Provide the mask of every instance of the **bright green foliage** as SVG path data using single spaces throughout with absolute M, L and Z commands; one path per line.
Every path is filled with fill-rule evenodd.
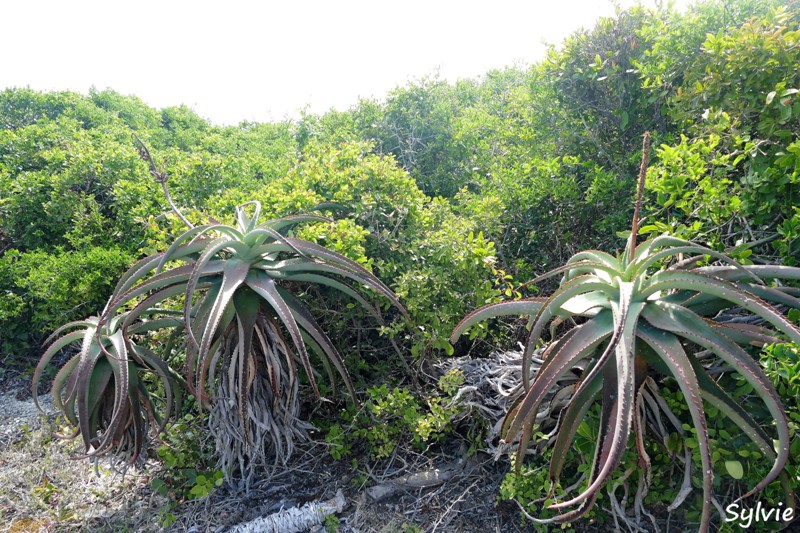
M 451 197 L 463 186 L 469 174 L 462 160 L 465 149 L 454 137 L 454 124 L 456 116 L 472 96 L 472 85 L 467 82 L 458 83 L 454 89 L 443 81 L 435 77 L 421 80 L 404 88 L 398 88 L 390 92 L 378 115 L 366 133 L 367 138 L 378 140 L 378 149 L 381 153 L 394 155 L 397 160 L 415 179 L 424 193 L 432 197 L 438 196 Z
M 213 445 L 199 418 L 192 414 L 187 414 L 175 421 L 161 437 L 161 443 L 157 450 L 158 457 L 163 461 L 164 470 L 150 482 L 155 492 L 170 499 L 160 510 L 160 525 L 165 528 L 175 521 L 175 516 L 171 511 L 180 503 L 187 500 L 205 497 L 222 484 L 224 477 L 222 471 L 214 468 Z
M 81 251 L 54 250 L 49 253 L 41 250 L 22 253 L 12 249 L 0 257 L 0 321 L 2 344 L 1 349 L 7 353 L 23 353 L 32 344 L 37 344 L 51 332 L 54 324 L 78 320 L 102 306 L 114 284 L 114 280 L 126 269 L 133 259 L 131 255 L 115 246 L 103 247 L 88 246 Z
M 657 154 L 660 161 L 653 169 L 650 186 L 658 194 L 659 218 L 684 235 L 696 235 L 699 230 L 714 247 L 738 245 L 730 237 L 744 234 L 747 240 L 779 237 L 772 246 L 787 262 L 795 262 L 798 250 L 792 223 L 799 198 L 797 146 L 799 104 L 796 96 L 800 83 L 796 65 L 800 59 L 797 43 L 800 36 L 796 6 L 782 6 L 776 2 L 741 3 L 733 13 L 721 3 L 713 2 L 684 17 L 676 26 L 658 22 L 642 31 L 653 44 L 653 54 L 641 64 L 646 86 L 659 92 L 667 107 L 669 116 L 682 131 L 679 143 L 665 143 Z M 731 14 L 740 25 L 730 27 Z M 696 25 L 696 33 L 686 31 Z M 746 19 L 757 14 L 760 18 Z
M 701 463 L 704 502 L 710 502 L 713 479 L 712 460 L 703 399 L 728 417 L 774 462 L 771 470 L 747 495 L 761 491 L 782 473 L 789 455 L 789 426 L 778 394 L 744 346 L 773 342 L 779 332 L 800 341 L 800 330 L 766 301 L 800 309 L 800 302 L 791 288 L 766 286 L 762 279 L 800 280 L 800 268 L 773 266 L 741 266 L 728 257 L 675 237 L 661 236 L 637 246 L 630 244 L 618 258 L 598 251 L 579 252 L 566 265 L 542 277 L 564 273 L 560 286 L 551 296 L 491 304 L 469 314 L 453 332 L 453 342 L 471 326 L 493 316 L 530 314 L 530 333 L 524 352 L 523 377 L 527 390 L 505 418 L 502 434 L 507 442 L 520 436 L 517 460 L 518 472 L 536 426 L 535 420 L 545 396 L 569 370 L 585 361 L 586 365 L 580 385 L 562 416 L 550 469 L 550 478 L 559 479 L 566 452 L 592 402 L 602 398 L 601 427 L 608 428 L 600 433 L 586 488 L 576 497 L 551 505 L 551 509 L 575 508 L 541 523 L 570 522 L 586 514 L 595 502 L 599 491 L 619 466 L 634 427 L 642 466 L 651 464 L 643 446 L 644 412 L 655 405 L 644 400 L 644 384 L 650 371 L 675 377 L 689 409 Z M 690 347 L 697 345 L 712 352 L 745 378 L 775 420 L 777 436 L 776 446 L 749 413 L 714 382 Z M 708 255 L 726 262 L 729 266 L 667 269 L 658 266 L 682 253 Z M 713 321 L 718 312 L 737 306 L 759 317 L 777 330 Z M 536 378 L 530 383 L 531 357 L 546 326 L 553 321 L 552 342 L 545 351 Z M 557 337 L 556 326 L 574 317 L 582 318 L 580 325 Z M 705 504 L 700 519 L 700 530 L 707 530 L 710 518 L 710 504 Z
M 170 495 L 173 500 L 193 499 L 206 496 L 214 486 L 222 483 L 222 471 L 212 469 L 213 448 L 209 446 L 203 427 L 193 415 L 186 415 L 171 426 L 162 438 L 163 442 L 158 448 L 158 456 L 163 460 L 166 471 L 162 476 L 153 480 L 152 484 L 154 489 L 163 495 Z
M 330 425 L 326 434 L 330 455 L 338 460 L 350 455 L 355 444 L 359 442 L 366 443 L 370 456 L 375 459 L 390 457 L 401 443 L 410 442 L 421 450 L 432 443 L 443 439 L 454 430 L 454 420 L 465 410 L 454 397 L 464 380 L 463 374 L 458 370 L 451 370 L 440 378 L 438 383 L 439 393 L 420 399 L 405 388 L 390 389 L 386 384 L 367 389 L 368 397 L 360 411 L 346 413 L 343 418 L 348 430 L 338 423 Z
M 379 264 L 381 272 L 403 272 L 396 281 L 396 291 L 406 304 L 414 324 L 418 325 L 411 338 L 411 353 L 416 356 L 428 355 L 432 350 L 443 350 L 450 356 L 454 350 L 448 339 L 448 335 L 463 313 L 465 306 L 482 305 L 499 300 L 505 289 L 510 287 L 506 274 L 496 267 L 494 243 L 486 240 L 482 233 L 463 233 L 464 219 L 450 214 L 442 205 L 434 202 L 426 214 L 440 219 L 436 222 L 425 226 L 439 228 L 418 235 L 414 242 L 415 246 L 405 257 Z

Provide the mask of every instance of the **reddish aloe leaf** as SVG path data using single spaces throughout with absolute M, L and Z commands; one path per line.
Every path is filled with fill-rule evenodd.
M 752 357 L 733 341 L 719 334 L 701 318 L 690 311 L 677 305 L 658 302 L 643 314 L 646 320 L 657 328 L 675 333 L 715 353 L 728 363 L 749 382 L 765 404 L 775 420 L 778 437 L 778 447 L 776 459 L 769 473 L 747 496 L 751 495 L 761 490 L 777 477 L 783 469 L 788 459 L 790 442 L 788 422 L 779 397 L 772 384 Z
M 601 374 L 597 374 L 587 385 L 577 392 L 570 403 L 562 414 L 556 439 L 552 449 L 552 453 L 549 474 L 551 480 L 558 480 L 567 454 L 568 449 L 573 440 L 578 428 L 599 395 L 602 384 Z
M 41 380 L 42 373 L 47 365 L 49 364 L 55 354 L 63 348 L 70 344 L 82 339 L 85 335 L 85 331 L 76 331 L 63 336 L 50 345 L 40 359 L 34 371 L 32 382 L 32 393 L 34 402 L 37 408 L 43 412 L 38 400 L 38 387 Z
M 683 241 L 682 245 L 666 249 L 645 257 L 642 261 L 634 261 L 626 270 L 626 274 L 631 278 L 639 276 L 645 273 L 648 268 L 662 260 L 683 253 L 691 254 L 691 253 L 708 255 L 729 264 L 743 276 L 751 279 L 763 285 L 763 281 L 755 274 L 739 264 L 735 260 L 724 254 L 719 253 L 706 247 L 695 245 L 687 241 Z M 682 241 L 681 239 L 671 239 L 675 241 Z
M 642 290 L 641 296 L 645 298 L 660 291 L 674 289 L 693 290 L 710 294 L 731 302 L 762 317 L 788 336 L 796 343 L 800 343 L 800 330 L 775 309 L 754 295 L 741 290 L 734 284 L 726 281 L 688 272 L 669 272 L 658 273 L 652 277 L 647 287 Z
M 201 325 L 202 337 L 197 356 L 199 362 L 205 362 L 212 342 L 217 332 L 223 316 L 235 292 L 244 282 L 249 270 L 249 263 L 236 260 L 228 260 L 224 267 L 221 287 L 207 318 Z M 203 366 L 201 363 L 198 367 L 197 391 L 198 399 L 202 399 L 204 392 L 205 373 L 201 371 Z M 185 309 L 185 319 L 187 333 L 191 336 L 191 319 L 188 309 Z M 191 368 L 190 350 L 187 354 L 187 367 Z M 191 379 L 187 374 L 187 381 Z
M 535 285 L 545 280 L 566 272 L 565 281 L 573 278 L 577 275 L 586 274 L 592 274 L 598 271 L 603 271 L 613 276 L 619 274 L 619 269 L 600 261 L 581 260 L 573 261 L 574 257 L 568 263 L 559 267 L 552 269 L 521 285 L 522 286 Z
M 72 425 L 78 427 L 77 417 L 75 417 L 74 410 L 65 408 L 63 397 L 65 389 L 68 381 L 74 375 L 74 370 L 77 366 L 80 360 L 80 355 L 76 355 L 67 362 L 59 371 L 54 378 L 52 388 L 53 401 L 54 405 L 59 411 L 63 412 Z M 71 391 L 67 396 L 72 395 Z M 36 394 L 33 399 L 37 399 Z M 38 400 L 34 400 L 36 401 L 38 406 Z
M 182 399 L 180 387 L 175 386 L 174 378 L 171 370 L 163 360 L 150 350 L 143 347 L 135 346 L 134 349 L 150 369 L 157 373 L 164 388 L 165 398 L 166 404 L 163 416 L 158 428 L 157 433 L 161 433 L 166 427 L 168 421 L 174 411 L 180 414 L 181 410 Z
M 299 355 L 315 394 L 318 398 L 320 395 L 317 384 L 311 366 L 309 357 L 298 326 L 292 314 L 290 309 L 277 290 L 274 281 L 264 273 L 255 271 L 249 274 L 246 280 L 246 284 L 265 299 L 277 314 L 280 320 L 288 330 L 294 345 Z
M 375 307 L 371 304 L 360 294 L 350 286 L 331 278 L 325 276 L 312 274 L 294 274 L 287 275 L 282 278 L 288 281 L 295 281 L 315 283 L 321 285 L 327 286 L 345 294 L 355 300 L 371 315 L 383 325 L 383 318 Z
M 686 354 L 677 338 L 672 334 L 665 331 L 656 329 L 645 324 L 641 324 L 637 332 L 638 336 L 649 345 L 670 369 L 675 377 L 687 403 L 696 431 L 703 473 L 703 504 L 699 530 L 703 532 L 708 531 L 710 519 L 713 476 L 710 447 L 708 437 L 708 433 L 702 400 L 702 395 L 696 375 Z
M 522 370 L 523 384 L 529 383 L 530 377 L 530 360 L 534 349 L 546 324 L 555 316 L 559 307 L 575 296 L 599 290 L 608 291 L 609 285 L 596 276 L 584 275 L 566 282 L 550 296 L 533 319 L 534 323 L 528 338 L 523 356 L 523 363 Z
M 777 265 L 747 265 L 747 270 L 763 280 L 773 279 L 792 280 L 800 280 L 800 267 L 796 267 Z M 731 266 L 709 266 L 696 269 L 697 273 L 712 275 L 715 277 L 731 281 L 739 281 L 749 277 L 739 269 Z
M 286 231 L 299 224 L 309 222 L 332 222 L 332 219 L 323 216 L 302 214 L 300 215 L 291 215 L 269 221 L 262 223 L 259 227 L 269 228 L 279 232 L 283 232 L 284 236 Z
M 113 437 L 123 426 L 127 419 L 127 413 L 125 409 L 130 394 L 129 385 L 130 365 L 124 340 L 121 331 L 118 331 L 108 337 L 113 347 L 115 357 L 106 358 L 114 372 L 115 382 L 114 401 L 111 419 L 106 430 L 92 455 L 101 454 L 109 451 L 113 441 Z M 79 405 L 79 421 L 80 419 L 80 402 Z
M 221 238 L 212 242 L 203 252 L 201 256 L 193 266 L 191 274 L 185 286 L 184 313 L 187 328 L 188 339 L 193 346 L 198 345 L 191 326 L 191 320 L 190 311 L 195 290 L 204 269 L 215 255 L 226 248 L 233 248 L 237 251 L 247 250 L 245 246 L 228 238 Z M 250 267 L 249 262 L 245 262 L 238 258 L 233 258 L 228 260 L 224 261 L 223 274 L 223 280 L 231 275 L 234 267 L 243 279 L 242 270 Z
M 340 355 L 331 341 L 307 309 L 302 304 L 299 300 L 286 291 L 278 287 L 278 291 L 285 300 L 298 324 L 313 338 L 315 342 L 321 349 L 321 354 L 323 361 L 328 360 L 333 364 L 345 383 L 351 398 L 355 401 L 355 391 L 350 376 L 345 367 Z
M 632 422 L 633 406 L 635 398 L 634 349 L 639 314 L 644 304 L 632 301 L 634 296 L 634 283 L 620 282 L 619 287 L 620 292 L 619 307 L 613 301 L 615 335 L 618 336 L 618 343 L 615 348 L 617 389 L 614 398 L 616 407 L 610 420 L 611 432 L 611 444 L 607 455 L 601 463 L 596 478 L 582 493 L 570 500 L 551 506 L 553 508 L 561 508 L 579 503 L 590 497 L 603 486 L 619 463 L 627 445 Z M 601 358 L 587 376 L 587 380 L 604 362 Z M 586 386 L 584 381 L 581 388 Z
M 462 334 L 473 325 L 488 319 L 503 316 L 526 315 L 532 315 L 538 311 L 546 300 L 543 298 L 528 298 L 519 300 L 507 301 L 489 304 L 481 307 L 470 313 L 460 321 L 453 331 L 450 338 L 450 343 L 455 343 Z
M 592 354 L 600 343 L 612 333 L 612 326 L 609 314 L 603 314 L 594 318 L 585 324 L 573 330 L 569 337 L 559 344 L 552 354 L 547 357 L 546 364 L 541 367 L 533 383 L 516 410 L 509 413 L 504 423 L 505 429 L 503 437 L 507 442 L 522 429 L 523 424 L 534 421 L 539 406 L 545 395 L 572 367 L 578 361 Z M 520 442 L 517 458 L 517 470 L 521 468 L 527 443 L 523 438 Z
M 281 265 L 276 264 L 272 268 L 260 265 L 256 265 L 268 272 L 276 271 L 283 274 L 290 273 L 306 274 L 310 273 L 313 274 L 323 272 L 337 274 L 368 286 L 386 297 L 394 305 L 399 309 L 406 319 L 410 321 L 410 316 L 391 290 L 370 273 L 368 278 L 347 268 L 330 264 L 311 261 L 313 262 L 305 262 L 285 263 Z
M 236 315 L 238 363 L 238 386 L 237 403 L 239 411 L 239 419 L 242 424 L 247 445 L 251 445 L 249 427 L 249 417 L 247 413 L 247 401 L 250 376 L 245 376 L 245 372 L 249 370 L 249 361 L 252 356 L 253 335 L 260 312 L 260 302 L 257 294 L 249 290 L 239 290 L 233 296 L 233 303 Z
M 713 330 L 739 344 L 747 344 L 760 347 L 766 344 L 781 343 L 780 339 L 774 336 L 772 331 L 762 327 L 749 324 L 731 323 L 712 323 Z

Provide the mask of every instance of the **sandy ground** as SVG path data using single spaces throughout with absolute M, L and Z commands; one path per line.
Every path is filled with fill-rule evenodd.
M 172 511 L 176 519 L 168 530 L 197 533 L 225 531 L 232 526 L 309 502 L 329 500 L 341 489 L 345 497 L 345 508 L 337 515 L 339 532 L 513 532 L 526 530 L 514 505 L 497 501 L 497 491 L 508 466 L 483 454 L 466 459 L 462 448 L 444 449 L 424 455 L 413 450 L 399 451 L 391 461 L 364 463 L 364 472 L 353 471 L 350 461 L 333 461 L 323 443 L 310 442 L 300 447 L 289 465 L 265 473 L 247 495 L 224 485 L 208 497 L 183 503 Z M 150 483 L 161 467 L 153 460 L 143 469 L 130 468 L 124 476 L 101 463 L 95 467 L 90 461 L 80 458 L 80 443 L 56 438 L 52 435 L 63 430 L 48 395 L 40 396 L 40 402 L 49 415 L 42 415 L 36 408 L 24 380 L 13 383 L 5 383 L 0 394 L 0 532 L 43 531 L 163 531 L 159 524 L 168 501 L 151 490 Z M 425 476 L 443 468 L 448 471 L 445 482 L 422 487 L 405 484 L 408 475 L 422 472 Z M 380 502 L 368 496 L 368 488 L 384 487 Z M 400 477 L 401 483 L 391 484 Z

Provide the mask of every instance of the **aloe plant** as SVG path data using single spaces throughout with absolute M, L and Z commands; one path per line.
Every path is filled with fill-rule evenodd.
M 625 250 L 617 257 L 597 250 L 578 252 L 564 265 L 532 281 L 564 274 L 559 287 L 548 298 L 532 298 L 489 304 L 470 313 L 456 327 L 450 339 L 453 343 L 474 324 L 497 316 L 530 315 L 522 369 L 525 391 L 504 419 L 501 435 L 507 443 L 519 439 L 515 464 L 519 472 L 536 427 L 536 418 L 546 396 L 570 370 L 582 371 L 581 381 L 561 415 L 553 450 L 549 476 L 555 481 L 560 477 L 565 455 L 583 418 L 594 401 L 601 400 L 601 429 L 588 481 L 581 492 L 549 507 L 560 513 L 542 523 L 566 523 L 585 515 L 620 463 L 633 427 L 640 461 L 648 475 L 650 462 L 643 447 L 645 411 L 659 403 L 645 400 L 645 385 L 650 375 L 673 375 L 687 403 L 698 441 L 702 471 L 703 506 L 699 529 L 706 532 L 710 520 L 713 476 L 704 402 L 713 405 L 730 418 L 773 462 L 770 472 L 742 498 L 760 491 L 782 474 L 789 454 L 789 431 L 786 415 L 774 387 L 745 347 L 780 341 L 779 334 L 800 343 L 800 331 L 775 306 L 800 309 L 798 290 L 764 283 L 769 280 L 800 280 L 800 267 L 745 265 L 703 246 L 669 236 L 658 236 L 636 246 L 637 208 L 631 237 Z M 776 438 L 774 446 L 772 437 L 714 381 L 695 353 L 695 345 L 716 355 L 751 384 L 774 418 Z M 720 313 L 733 307 L 756 316 L 765 324 L 758 326 L 716 320 Z M 549 323 L 551 337 L 534 380 L 530 376 L 532 355 Z M 697 254 L 721 261 L 724 265 L 693 268 L 694 261 L 668 262 L 684 254 Z M 557 332 L 569 324 L 575 325 L 559 336 Z M 645 156 L 640 187 L 642 191 Z
M 158 371 L 164 367 L 133 342 L 133 336 L 152 330 L 143 319 L 181 300 L 183 309 L 177 316 L 152 322 L 172 329 L 164 354 L 166 359 L 175 348 L 185 350 L 184 383 L 203 408 L 212 408 L 212 427 L 223 450 L 219 450 L 228 474 L 237 461 L 243 470 L 266 453 L 262 441 L 270 433 L 277 459 L 285 459 L 291 452 L 292 435 L 302 434 L 304 426 L 299 420 L 297 356 L 316 396 L 320 394 L 310 352 L 317 353 L 336 391 L 335 370 L 351 396 L 355 395 L 351 379 L 333 343 L 289 286 L 311 283 L 323 285 L 346 294 L 380 320 L 378 309 L 363 294 L 363 286 L 383 295 L 405 315 L 405 310 L 389 288 L 358 263 L 316 244 L 289 236 L 290 229 L 300 223 L 330 221 L 318 215 L 296 215 L 259 223 L 260 203 L 252 202 L 236 209 L 236 227 L 217 223 L 193 227 L 177 238 L 167 251 L 144 258 L 123 274 L 103 312 L 85 326 L 83 355 L 67 363 L 61 374 L 69 373 L 65 396 L 78 395 L 78 415 L 70 418 L 83 437 L 89 456 L 106 453 L 129 422 L 125 415 L 136 411 L 132 387 L 124 384 L 134 372 L 126 370 L 126 365 L 147 363 Z M 106 405 L 112 396 L 114 409 L 102 412 L 108 420 L 98 446 L 94 446 L 96 428 L 90 424 L 81 403 Z M 96 360 L 105 361 L 115 371 L 103 389 L 88 385 L 95 381 Z M 75 331 L 54 342 L 42 358 L 40 368 L 47 364 L 57 350 L 79 337 Z M 64 395 L 62 378 L 58 378 L 55 393 Z M 253 215 L 248 216 L 246 206 L 252 205 Z
M 157 424 L 160 433 L 174 412 L 179 412 L 182 398 L 180 379 L 156 353 L 131 341 L 131 336 L 178 324 L 175 318 L 165 317 L 148 320 L 143 316 L 134 322 L 126 312 L 115 317 L 102 326 L 98 317 L 69 323 L 57 330 L 45 342 L 46 349 L 34 372 L 32 383 L 34 400 L 39 409 L 37 390 L 45 368 L 60 350 L 72 344 L 80 343 L 81 350 L 66 362 L 54 378 L 52 392 L 55 405 L 76 429 L 70 437 L 81 435 L 87 455 L 96 457 L 110 453 L 118 457 L 127 457 L 132 464 L 140 457 L 151 420 Z M 148 387 L 148 376 L 155 376 L 163 391 L 164 398 L 157 397 L 153 387 Z M 163 410 L 158 406 L 163 403 Z

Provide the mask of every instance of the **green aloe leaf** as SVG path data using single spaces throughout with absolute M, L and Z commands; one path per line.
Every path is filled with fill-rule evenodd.
M 532 315 L 538 312 L 542 305 L 546 300 L 542 298 L 529 298 L 519 300 L 499 302 L 486 305 L 470 313 L 460 321 L 451 334 L 450 342 L 455 343 L 462 334 L 468 329 L 474 325 L 485 320 L 501 316 Z

